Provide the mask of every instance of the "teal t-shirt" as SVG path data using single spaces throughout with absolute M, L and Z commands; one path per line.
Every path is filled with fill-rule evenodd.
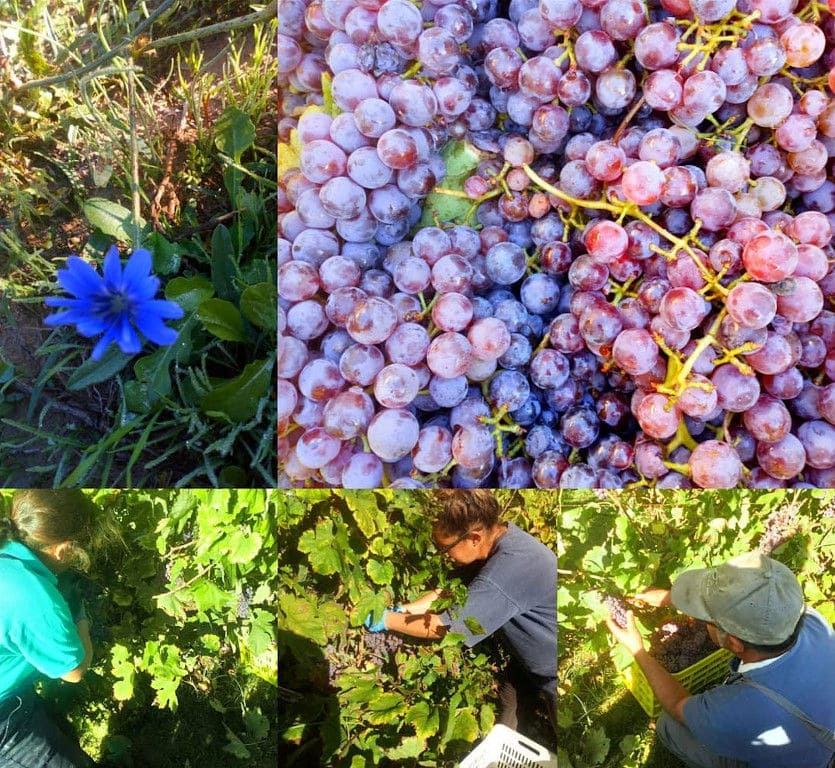
M 79 666 L 85 655 L 83 645 L 71 616 L 69 607 L 57 588 L 57 578 L 28 547 L 16 542 L 8 542 L 0 547 L 0 702 L 30 685 L 40 677 L 60 678 Z

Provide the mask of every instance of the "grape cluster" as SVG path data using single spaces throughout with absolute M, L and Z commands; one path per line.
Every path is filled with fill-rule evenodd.
M 798 510 L 795 506 L 787 504 L 779 507 L 771 512 L 766 520 L 765 530 L 761 536 L 758 545 L 759 551 L 766 555 L 771 555 L 774 550 L 794 536 L 799 530 Z
M 395 633 L 387 632 L 371 633 L 369 632 L 364 634 L 363 642 L 370 659 L 378 666 L 383 664 L 402 646 L 403 642 L 402 638 Z
M 498 5 L 494 0 L 279 0 L 280 140 L 299 149 L 297 162 L 279 177 L 279 482 L 284 486 L 618 488 L 642 482 L 662 488 L 835 487 L 835 269 L 831 239 L 835 213 L 835 183 L 829 178 L 835 146 L 835 18 L 825 6 L 805 0 L 514 0 Z M 442 218 L 446 199 L 464 204 L 459 213 Z
M 339 676 L 348 668 L 356 669 L 362 667 L 364 661 L 369 661 L 379 670 L 391 659 L 394 653 L 400 649 L 403 644 L 402 638 L 394 633 L 386 632 L 374 633 L 364 632 L 364 633 L 336 639 L 327 645 L 324 650 L 325 659 L 328 666 L 328 676 L 329 684 L 335 687 Z
M 338 678 L 343 671 L 354 663 L 350 655 L 340 650 L 335 644 L 331 643 L 324 648 L 325 659 L 328 666 L 328 682 L 330 686 L 336 687 Z
M 665 623 L 653 631 L 649 639 L 649 653 L 669 672 L 673 673 L 681 671 L 701 660 L 718 649 L 708 635 L 704 624 L 688 617 L 682 617 Z
M 607 595 L 603 600 L 603 604 L 609 611 L 611 617 L 615 624 L 621 628 L 626 628 L 627 624 L 627 619 L 626 615 L 629 607 L 622 598 L 611 595 Z
M 238 595 L 236 612 L 237 618 L 244 619 L 248 617 L 250 613 L 250 602 L 254 593 L 251 587 L 245 586 Z

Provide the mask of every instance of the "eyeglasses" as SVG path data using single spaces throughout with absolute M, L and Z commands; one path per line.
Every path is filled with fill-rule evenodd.
M 435 543 L 434 545 L 438 554 L 442 555 L 446 554 L 458 544 L 470 535 L 471 531 L 467 531 L 461 535 L 451 543 L 447 545 L 440 547 Z

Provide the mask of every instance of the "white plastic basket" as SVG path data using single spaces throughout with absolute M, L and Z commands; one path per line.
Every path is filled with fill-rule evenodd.
M 459 768 L 557 768 L 557 758 L 552 752 L 504 725 L 497 724 L 490 731 L 482 742 L 466 757 L 459 763 Z

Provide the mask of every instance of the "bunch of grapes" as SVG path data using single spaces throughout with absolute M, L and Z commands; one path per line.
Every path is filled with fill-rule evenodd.
M 328 665 L 328 678 L 330 686 L 335 686 L 338 678 L 346 669 L 351 668 L 355 670 L 363 667 L 365 662 L 371 662 L 380 672 L 383 667 L 403 645 L 403 639 L 395 633 L 385 632 L 374 633 L 366 632 L 361 634 L 351 632 L 348 636 L 336 638 L 327 645 L 324 650 L 326 661 Z
M 804 0 L 514 0 L 500 5 L 493 0 L 279 0 L 280 140 L 301 148 L 297 164 L 279 179 L 279 479 L 282 486 L 621 488 L 640 481 L 662 488 L 835 487 L 835 269 L 831 239 L 835 213 L 835 183 L 829 178 L 835 146 L 835 18 L 827 7 Z M 438 199 L 464 200 L 467 210 L 446 220 L 439 217 Z
M 626 615 L 629 607 L 622 598 L 611 595 L 607 595 L 603 600 L 604 606 L 608 609 L 612 619 L 621 629 L 627 627 L 627 619 Z
M 772 511 L 766 520 L 765 530 L 759 540 L 758 548 L 764 555 L 770 555 L 778 547 L 794 536 L 799 529 L 798 510 L 794 505 L 786 504 Z
M 710 639 L 704 624 L 688 617 L 678 617 L 674 620 L 668 621 L 653 631 L 649 639 L 649 653 L 668 671 L 672 673 L 679 672 L 701 660 L 718 649 Z
M 370 658 L 378 667 L 385 664 L 394 653 L 399 650 L 403 643 L 402 638 L 395 633 L 387 632 L 371 633 L 369 632 L 364 634 L 363 641 L 364 647 Z
M 326 660 L 328 667 L 328 682 L 331 687 L 336 687 L 338 678 L 346 668 L 355 664 L 355 658 L 335 641 L 326 645 L 324 651 Z
M 254 593 L 251 587 L 245 585 L 237 597 L 237 608 L 236 610 L 237 618 L 244 619 L 248 617 L 250 613 L 250 602 Z

